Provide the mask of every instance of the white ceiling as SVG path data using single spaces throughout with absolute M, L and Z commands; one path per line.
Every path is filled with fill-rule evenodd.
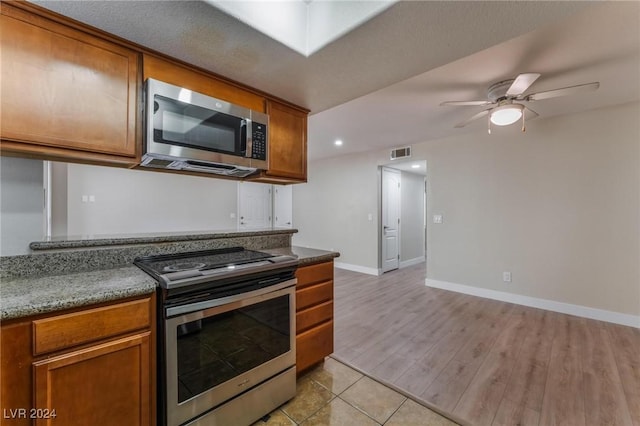
M 602 83 L 597 92 L 536 102 L 531 105 L 543 118 L 640 99 L 640 2 L 519 1 L 515 2 L 469 1 L 401 1 L 308 57 L 299 54 L 208 4 L 200 1 L 34 1 L 45 7 L 138 43 L 275 95 L 312 110 L 309 122 L 309 160 L 378 148 L 401 146 L 458 133 L 486 131 L 484 119 L 462 129 L 453 129 L 454 125 L 482 109 L 478 107 L 438 107 L 445 100 L 485 99 L 487 87 L 492 83 L 514 77 L 521 72 L 538 72 L 542 75 L 531 88 L 533 92 L 597 81 Z M 345 142 L 339 149 L 332 144 L 337 137 Z M 534 120 L 528 127 L 535 129 Z
M 397 0 L 356 1 L 314 1 L 310 0 L 264 1 L 258 2 L 252 1 L 204 0 L 221 10 L 254 28 L 277 41 L 307 57 L 316 52 L 330 43 L 391 6 Z

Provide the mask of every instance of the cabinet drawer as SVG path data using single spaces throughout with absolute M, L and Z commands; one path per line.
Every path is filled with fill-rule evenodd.
M 311 327 L 333 318 L 333 301 L 328 301 L 319 305 L 300 311 L 296 315 L 296 329 L 298 333 L 302 332 Z
M 75 346 L 115 336 L 136 330 L 151 327 L 150 298 L 137 300 L 104 307 L 89 309 L 81 311 L 33 321 L 34 356 Z
M 333 262 L 326 262 L 324 263 L 302 267 L 297 270 L 296 275 L 298 281 L 297 288 L 303 288 L 318 282 L 325 281 L 333 279 Z
M 303 310 L 313 305 L 328 301 L 333 299 L 333 281 L 329 281 L 322 283 L 296 291 L 296 310 L 299 311 Z
M 296 336 L 296 368 L 298 373 L 317 363 L 321 362 L 324 358 L 333 352 L 333 321 L 329 321 Z

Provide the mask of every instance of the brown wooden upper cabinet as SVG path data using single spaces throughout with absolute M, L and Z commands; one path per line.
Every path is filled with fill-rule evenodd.
M 287 183 L 306 182 L 307 178 L 307 111 L 289 106 L 269 99 L 267 105 L 267 112 L 269 116 L 269 165 L 268 170 L 261 174 L 257 181 L 272 183 Z
M 151 78 L 191 90 L 248 108 L 254 110 L 261 112 L 265 112 L 265 97 L 244 89 L 239 86 L 205 73 L 195 68 L 188 67 L 178 63 L 150 54 L 143 54 L 143 80 Z
M 307 172 L 307 111 L 276 99 L 260 91 L 133 44 L 101 31 L 53 13 L 29 2 L 1 2 L 1 17 L 0 48 L 2 52 L 1 83 L 2 96 L 0 105 L 2 125 L 0 134 L 2 154 L 51 160 L 134 167 L 140 163 L 143 142 L 141 84 L 148 77 L 189 89 L 251 109 L 269 114 L 269 169 L 250 179 L 273 183 L 289 183 L 306 182 Z
M 139 53 L 74 27 L 61 24 L 45 12 L 34 14 L 29 3 L 12 5 L 3 2 L 1 6 L 1 22 L 0 47 L 2 52 L 1 83 L 2 96 L 1 101 L 1 147 L 4 153 L 27 157 L 127 166 L 135 165 L 138 153 L 136 131 Z

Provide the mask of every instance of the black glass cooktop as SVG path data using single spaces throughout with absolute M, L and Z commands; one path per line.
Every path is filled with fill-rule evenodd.
M 267 253 L 245 249 L 241 247 L 234 247 L 232 248 L 218 249 L 171 254 L 151 256 L 136 258 L 134 263 L 152 275 L 157 277 L 172 273 L 184 271 L 205 271 L 220 268 L 228 267 L 232 268 L 239 265 L 243 265 L 274 257 L 274 256 Z

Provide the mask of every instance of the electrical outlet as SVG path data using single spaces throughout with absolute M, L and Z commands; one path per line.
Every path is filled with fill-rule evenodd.
M 433 223 L 438 224 L 442 224 L 443 222 L 443 216 L 441 215 L 433 215 Z
M 512 281 L 511 272 L 506 271 L 504 272 L 503 273 L 503 281 L 506 282 L 510 282 Z

